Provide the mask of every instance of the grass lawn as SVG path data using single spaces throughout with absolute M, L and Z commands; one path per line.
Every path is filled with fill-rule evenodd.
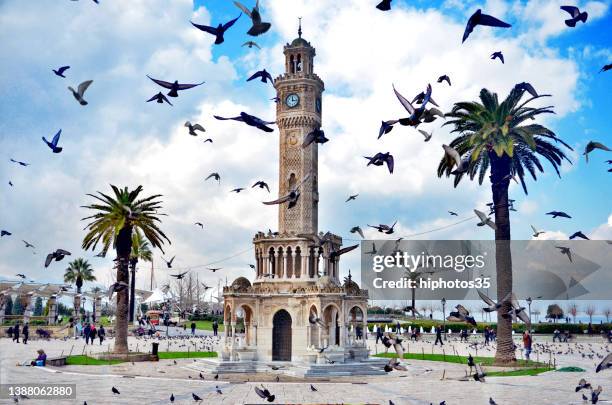
M 551 368 L 546 367 L 542 368 L 528 368 L 519 370 L 505 371 L 494 371 L 486 372 L 486 375 L 492 377 L 501 377 L 524 376 L 534 376 L 546 372 L 555 370 Z
M 204 321 L 200 320 L 198 321 L 194 321 L 196 324 L 196 329 L 212 331 L 212 321 Z M 224 330 L 224 326 L 223 324 L 219 324 L 218 332 L 223 332 Z M 191 323 L 191 321 L 185 321 L 187 324 L 188 328 L 190 327 Z
M 83 355 L 73 355 L 67 357 L 67 365 L 108 365 L 117 364 L 125 362 L 124 360 L 101 360 Z M 158 353 L 160 360 L 167 359 L 197 358 L 204 358 L 217 357 L 217 352 L 162 352 Z
M 421 353 L 404 353 L 404 359 L 434 361 L 463 364 L 467 364 L 467 357 L 465 356 L 450 355 Z M 516 364 L 512 366 L 537 367 L 545 367 L 546 363 L 538 363 L 533 361 L 517 360 Z M 494 357 L 484 357 L 476 356 L 474 359 L 475 363 L 481 364 L 487 366 L 493 365 Z M 381 353 L 374 356 L 379 357 L 389 358 L 396 357 L 396 353 Z

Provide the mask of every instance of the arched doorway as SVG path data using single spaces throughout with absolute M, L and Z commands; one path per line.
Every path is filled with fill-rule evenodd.
M 272 361 L 291 361 L 292 330 L 291 326 L 292 324 L 292 320 L 290 315 L 286 310 L 282 309 L 275 313 L 273 320 L 272 343 Z

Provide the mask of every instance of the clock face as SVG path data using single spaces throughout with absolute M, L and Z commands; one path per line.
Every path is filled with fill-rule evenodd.
M 317 112 L 320 113 L 321 111 L 321 98 L 317 98 L 315 102 L 315 107 Z
M 294 108 L 295 107 L 299 104 L 299 100 L 300 100 L 298 95 L 294 93 L 292 93 L 287 96 L 285 100 L 286 105 L 290 108 Z

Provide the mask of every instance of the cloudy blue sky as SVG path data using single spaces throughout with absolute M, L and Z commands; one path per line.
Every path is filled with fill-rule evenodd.
M 414 94 L 432 82 L 436 101 L 446 110 L 456 101 L 475 99 L 483 86 L 504 96 L 516 82 L 529 81 L 540 93 L 551 93 L 556 113 L 543 121 L 577 151 L 569 154 L 574 165 L 564 165 L 560 180 L 548 165 L 536 182 L 528 180 L 529 196 L 513 184 L 510 191 L 518 211 L 512 215 L 512 236 L 516 239 L 531 239 L 530 223 L 548 232 L 542 237 L 563 239 L 579 229 L 594 239 L 612 239 L 611 176 L 604 161 L 612 155 L 595 151 L 589 164 L 579 157 L 589 139 L 611 144 L 608 119 L 611 107 L 612 72 L 598 73 L 603 64 L 612 63 L 612 19 L 609 0 L 576 3 L 590 14 L 587 22 L 572 29 L 565 27 L 561 1 L 393 1 L 394 9 L 386 14 L 376 10 L 374 0 L 321 1 L 291 0 L 261 0 L 262 13 L 274 28 L 257 40 L 262 50 L 243 48 L 249 24 L 244 15 L 227 33 L 224 45 L 212 45 L 213 38 L 193 28 L 189 22 L 216 25 L 240 14 L 231 1 L 151 0 L 111 1 L 29 1 L 5 0 L 0 2 L 0 50 L 3 62 L 0 71 L 0 227 L 14 234 L 0 239 L 0 279 L 15 279 L 15 273 L 24 273 L 38 282 L 60 282 L 66 262 L 43 269 L 44 254 L 61 247 L 90 260 L 102 285 L 108 283 L 112 262 L 81 250 L 87 193 L 109 190 L 109 184 L 132 187 L 142 184 L 147 193 L 162 193 L 167 217 L 162 226 L 173 242 L 166 248 L 167 256 L 177 256 L 174 266 L 199 272 L 200 278 L 216 285 L 218 277 L 250 276 L 251 239 L 257 230 L 276 229 L 276 208 L 260 204 L 270 196 L 257 188 L 236 196 L 228 191 L 264 179 L 277 191 L 278 132 L 267 134 L 238 124 L 213 120 L 212 115 L 232 115 L 244 110 L 273 121 L 274 117 L 273 88 L 258 82 L 244 82 L 249 74 L 264 67 L 276 76 L 283 68 L 282 46 L 296 36 L 298 16 L 303 17 L 304 37 L 318 49 L 314 68 L 325 82 L 323 127 L 331 141 L 320 148 L 320 228 L 348 237 L 351 226 L 398 221 L 397 237 L 443 227 L 472 216 L 472 211 L 490 201 L 490 187 L 467 182 L 454 190 L 451 179 L 438 179 L 434 173 L 442 153 L 441 145 L 453 139 L 440 121 L 426 125 L 435 135 L 427 144 L 415 130 L 401 126 L 377 141 L 379 123 L 402 112 L 392 92 L 391 83 L 407 94 Z M 181 94 L 173 107 L 143 102 L 160 90 L 146 75 L 172 81 L 207 83 Z M 460 42 L 466 20 L 478 7 L 514 25 L 509 30 L 476 29 L 465 45 Z M 492 239 L 491 231 L 468 221 L 421 238 L 454 239 Z M 379 168 L 365 167 L 363 155 L 390 150 L 397 160 L 393 176 Z M 65 87 L 94 79 L 86 95 L 88 106 L 79 106 Z M 188 136 L 183 124 L 186 120 L 203 123 L 213 144 Z M 51 136 L 61 127 L 64 152 L 54 156 L 40 139 Z M 197 266 L 242 253 L 219 264 L 224 270 L 213 275 Z M 359 254 L 347 255 L 341 273 L 359 269 Z M 543 214 L 553 209 L 567 211 L 573 220 L 553 219 Z M 70 64 L 65 79 L 54 76 L 50 69 Z M 222 174 L 221 185 L 203 180 L 213 170 Z M 450 75 L 453 87 L 434 84 L 440 74 Z M 507 63 L 489 60 L 490 53 L 502 50 Z M 23 246 L 22 238 L 36 245 L 36 255 Z M 8 162 L 12 158 L 32 163 L 26 168 Z M 346 195 L 360 193 L 358 200 L 345 205 Z M 160 268 L 157 272 L 160 283 L 168 273 Z M 450 218 L 446 210 L 458 211 L 459 217 Z M 161 252 L 156 252 L 155 267 L 161 264 Z M 197 220 L 205 224 L 204 231 L 192 224 Z

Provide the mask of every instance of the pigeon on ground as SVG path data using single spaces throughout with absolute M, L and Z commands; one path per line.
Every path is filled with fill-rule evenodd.
M 265 189 L 269 192 L 270 192 L 270 189 L 267 183 L 263 181 L 259 180 L 261 181 L 258 181 L 254 184 L 253 184 L 252 188 L 258 187 L 262 189 L 266 188 Z
M 437 79 L 437 83 L 441 83 L 442 81 L 446 81 L 450 87 L 451 85 L 451 81 L 448 75 L 442 75 Z
M 580 12 L 579 8 L 574 6 L 561 6 L 560 9 L 564 10 L 570 14 L 572 18 L 565 20 L 565 24 L 569 27 L 575 27 L 577 22 L 580 21 L 586 23 L 588 16 L 588 12 Z
M 47 268 L 51 263 L 54 259 L 57 263 L 58 262 L 64 259 L 65 256 L 67 256 L 71 255 L 71 253 L 65 250 L 61 249 L 57 249 L 57 250 L 53 252 L 48 254 L 45 261 L 45 268 Z
M 191 22 L 192 25 L 200 30 L 215 36 L 215 40 L 214 44 L 218 45 L 224 42 L 224 35 L 227 30 L 239 19 L 241 15 L 238 16 L 238 17 L 224 24 L 220 24 L 216 27 L 207 26 L 198 24 Z
M 256 42 L 252 41 L 248 41 L 243 44 L 242 43 L 242 47 L 247 46 L 248 48 L 252 48 L 255 47 L 259 49 L 261 49 L 261 48 Z
M 488 26 L 494 27 L 507 28 L 511 27 L 511 25 L 500 20 L 492 16 L 482 13 L 481 9 L 478 9 L 468 20 L 462 39 L 462 43 L 466 41 L 469 36 L 477 25 Z
M 590 153 L 596 149 L 598 149 L 606 151 L 612 151 L 612 149 L 609 148 L 603 144 L 599 142 L 594 141 L 590 141 L 586 146 L 583 154 L 585 157 L 587 163 L 588 163 L 588 159 L 589 153 Z
M 146 101 L 147 102 L 155 101 L 160 104 L 162 104 L 165 102 L 172 106 L 173 105 L 168 99 L 162 92 L 159 92 Z
M 68 88 L 72 93 L 74 97 L 80 104 L 84 106 L 88 104 L 88 103 L 83 97 L 85 92 L 88 88 L 93 82 L 93 80 L 88 80 L 79 84 L 76 91 L 71 87 L 69 85 Z
M 267 389 L 262 385 L 260 390 L 260 388 L 256 386 L 254 387 L 255 391 L 260 398 L 265 399 L 269 402 L 273 402 L 275 399 L 275 395 L 271 394 L 269 390 Z
M 349 197 L 347 198 L 345 202 L 347 202 L 351 201 L 356 200 L 356 199 L 359 195 L 360 194 L 356 194 L 354 195 L 349 195 Z
M 368 163 L 367 166 L 373 165 L 377 166 L 381 166 L 386 163 L 389 173 L 393 174 L 394 166 L 394 159 L 390 152 L 383 153 L 379 152 L 372 157 L 368 157 L 364 156 L 365 159 L 368 159 Z
M 597 388 L 597 389 L 591 391 L 591 404 L 597 404 L 599 400 L 599 396 L 600 394 L 603 390 L 601 386 L 599 385 Z
M 190 89 L 196 87 L 205 83 L 204 81 L 200 83 L 194 84 L 180 84 L 177 79 L 172 83 L 156 79 L 153 78 L 147 75 L 147 77 L 155 83 L 162 87 L 171 90 L 166 94 L 171 97 L 178 97 L 178 91 Z
M 196 130 L 197 131 L 205 132 L 206 131 L 204 127 L 203 127 L 199 124 L 198 123 L 192 124 L 188 121 L 186 121 L 184 125 L 186 127 L 189 129 L 189 134 L 193 136 L 197 136 Z
M 287 202 L 288 204 L 288 208 L 291 209 L 296 205 L 301 193 L 300 192 L 300 187 L 310 178 L 311 174 L 309 173 L 303 178 L 301 182 L 294 186 L 292 190 L 288 191 L 290 192 L 284 196 L 283 196 L 276 200 L 271 201 L 263 202 L 263 204 L 268 205 L 281 204 Z
M 587 382 L 584 378 L 583 378 L 579 380 L 578 384 L 575 389 L 575 392 L 578 392 L 582 390 L 583 389 L 590 389 L 592 388 L 591 384 Z
M 275 121 L 265 121 L 255 116 L 248 114 L 242 111 L 239 116 L 235 117 L 231 117 L 227 118 L 215 115 L 213 116 L 218 120 L 233 120 L 243 122 L 248 125 L 255 127 L 265 132 L 271 132 L 275 131 L 267 126 L 275 123 Z
M 505 62 L 504 57 L 501 51 L 497 51 L 492 54 L 491 57 L 492 60 L 499 59 L 502 63 L 503 65 Z
M 305 148 L 314 142 L 315 143 L 321 144 L 325 143 L 329 141 L 329 139 L 325 137 L 325 135 L 324 131 L 318 128 L 317 128 L 308 133 L 304 139 L 302 146 L 304 148 Z
M 70 66 L 63 66 L 57 69 L 53 69 L 51 70 L 55 73 L 54 74 L 65 79 L 64 72 L 70 68 Z
M 120 394 L 119 390 L 117 389 L 113 386 L 112 389 L 112 393 L 118 395 Z
M 203 399 L 196 394 L 194 393 L 192 393 L 192 397 L 194 401 L 199 402 L 201 402 Z
M 261 15 L 259 9 L 259 0 L 257 0 L 255 6 L 250 10 L 245 6 L 238 1 L 234 1 L 235 5 L 251 18 L 252 24 L 251 28 L 247 32 L 248 35 L 253 36 L 257 36 L 263 34 L 269 30 L 271 26 L 271 24 L 267 22 L 262 22 Z
M 494 230 L 498 229 L 497 228 L 497 227 L 493 220 L 492 220 L 486 215 L 482 212 L 478 210 L 474 209 L 474 213 L 477 215 L 480 220 L 480 222 L 476 225 L 478 226 L 482 226 L 487 225 Z
M 383 11 L 387 11 L 391 10 L 391 4 L 392 0 L 382 0 L 376 7 L 377 9 Z
M 566 213 L 561 211 L 550 211 L 552 212 L 547 212 L 546 215 L 551 215 L 553 219 L 559 217 L 569 218 L 571 219 L 572 217 Z
M 54 153 L 60 153 L 63 149 L 64 148 L 60 147 L 57 146 L 59 142 L 62 130 L 60 129 L 54 136 L 51 141 L 49 141 L 44 137 L 42 137 L 42 139 L 52 151 Z
M 261 82 L 266 83 L 273 83 L 273 79 L 270 73 L 265 70 L 267 69 L 262 69 L 264 70 L 258 71 L 256 72 L 247 79 L 247 82 L 259 78 Z

